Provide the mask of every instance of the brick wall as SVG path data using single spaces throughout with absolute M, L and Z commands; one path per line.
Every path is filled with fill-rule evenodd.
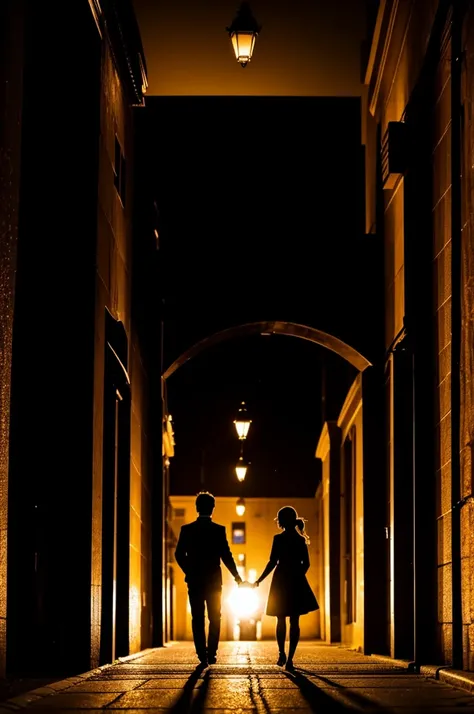
M 104 43 L 102 76 L 97 255 L 96 279 L 95 351 L 94 418 L 94 478 L 92 559 L 92 664 L 98 663 L 100 647 L 100 625 L 102 534 L 102 488 L 103 396 L 105 329 L 104 313 L 106 307 L 116 319 L 123 323 L 128 340 L 129 363 L 128 368 L 131 383 L 130 516 L 129 649 L 134 653 L 149 644 L 149 609 L 151 604 L 150 581 L 150 501 L 149 444 L 147 428 L 149 386 L 142 358 L 140 341 L 133 330 L 131 312 L 132 203 L 132 171 L 133 153 L 132 116 L 108 44 Z M 126 163 L 126 198 L 124 206 L 114 183 L 115 147 L 116 136 L 122 148 Z M 142 610 L 145 614 L 145 620 L 142 624 Z
M 451 43 L 447 35 L 443 41 L 441 56 L 435 79 L 435 97 L 433 151 L 432 157 L 433 165 L 433 300 L 435 326 L 435 347 L 436 357 L 435 440 L 438 532 L 438 638 L 441 654 L 446 662 L 452 661 L 452 604 L 451 599 L 452 577 L 451 558 L 451 395 L 450 389 L 451 361 L 451 172 L 450 163 L 451 141 L 451 92 L 450 61 Z
M 473 476 L 472 451 L 474 440 L 474 222 L 473 214 L 474 200 L 473 168 L 474 164 L 474 54 L 474 16 L 472 10 L 465 19 L 465 47 L 462 88 L 465 117 L 464 131 L 462 244 L 462 296 L 461 371 L 461 499 L 467 499 L 461 509 L 461 542 L 463 641 L 464 665 L 468 670 L 474 671 L 474 505 L 472 498 L 474 487 Z

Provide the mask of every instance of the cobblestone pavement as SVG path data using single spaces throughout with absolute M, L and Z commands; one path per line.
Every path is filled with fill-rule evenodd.
M 270 642 L 221 642 L 217 664 L 202 670 L 195 669 L 197 663 L 191 643 L 181 643 L 158 649 L 148 650 L 139 656 L 55 685 L 54 692 L 47 687 L 0 706 L 0 713 L 25 707 L 33 713 L 87 711 L 94 714 L 105 709 L 130 714 L 160 713 L 225 714 L 280 714 L 316 712 L 323 714 L 341 714 L 352 711 L 438 714 L 474 714 L 474 696 L 437 681 L 410 673 L 404 668 L 340 648 L 311 642 L 301 642 L 295 658 L 296 672 L 288 673 L 275 665 L 277 653 L 275 644 Z

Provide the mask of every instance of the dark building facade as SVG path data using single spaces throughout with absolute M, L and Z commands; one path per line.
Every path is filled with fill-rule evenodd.
M 472 456 L 474 404 L 472 390 L 473 354 L 473 311 L 472 138 L 474 5 L 470 2 L 419 0 L 412 2 L 380 2 L 365 77 L 368 93 L 367 221 L 385 248 L 385 357 L 383 367 L 385 390 L 385 419 L 381 408 L 380 419 L 385 421 L 385 463 L 379 460 L 379 475 L 386 484 L 377 498 L 373 493 L 363 503 L 363 528 L 367 526 L 367 515 L 377 509 L 385 512 L 384 531 L 373 536 L 386 539 L 385 556 L 378 563 L 384 627 L 376 647 L 362 639 L 357 644 L 368 652 L 379 651 L 394 657 L 414 660 L 417 665 L 433 662 L 466 670 L 474 670 L 473 549 L 473 483 Z M 367 455 L 357 461 L 357 446 L 346 427 L 343 410 L 338 419 L 325 426 L 317 452 L 324 465 L 324 478 L 319 497 L 326 527 L 328 558 L 340 587 L 327 583 L 334 593 L 326 614 L 328 640 L 340 627 L 342 641 L 351 642 L 351 632 L 344 633 L 346 622 L 354 620 L 348 593 L 361 593 L 360 569 L 355 566 L 348 575 L 347 556 L 360 555 L 352 546 L 349 531 L 357 532 L 357 505 L 354 518 L 347 515 L 346 504 L 366 477 Z M 363 550 L 364 563 L 371 554 Z M 341 508 L 332 506 L 341 498 Z
M 142 110 L 147 81 L 144 55 L 131 3 L 126 0 L 80 2 L 60 11 L 57 6 L 17 0 L 2 4 L 2 36 L 1 247 L 1 465 L 0 651 L 2 672 L 79 672 L 152 644 L 152 580 L 151 541 L 154 426 L 150 369 L 159 342 L 144 333 L 143 320 L 154 311 L 153 293 L 144 293 L 133 272 L 153 263 L 157 250 L 152 228 L 134 209 L 133 114 Z M 157 443 L 161 442 L 158 416 Z
M 418 1 L 414 3 L 380 3 L 366 79 L 369 93 L 369 111 L 378 127 L 382 174 L 383 202 L 379 227 L 385 243 L 387 431 L 389 502 L 388 524 L 391 542 L 390 650 L 394 656 L 414 656 L 417 661 L 434 661 L 474 670 L 473 552 L 473 483 L 471 458 L 473 433 L 472 369 L 473 365 L 472 256 L 472 104 L 474 96 L 472 57 L 474 18 L 472 2 Z

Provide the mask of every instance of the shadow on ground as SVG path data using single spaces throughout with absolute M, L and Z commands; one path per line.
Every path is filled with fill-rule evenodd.
M 355 708 L 360 711 L 375 712 L 380 714 L 391 711 L 383 707 L 376 705 L 365 697 L 339 685 L 330 679 L 298 668 L 291 672 L 285 672 L 285 674 L 299 689 L 312 711 L 319 712 L 324 712 L 330 714 L 341 714 Z M 323 691 L 315 682 L 308 678 L 309 673 L 312 677 L 339 691 L 341 695 L 346 700 L 347 704 L 337 700 Z

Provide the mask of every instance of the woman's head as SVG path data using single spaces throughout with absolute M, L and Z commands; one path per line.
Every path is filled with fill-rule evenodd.
M 299 516 L 294 508 L 290 506 L 285 506 L 278 511 L 276 520 L 280 528 L 287 530 L 296 529 L 299 534 L 304 537 L 309 545 L 309 539 L 305 531 L 305 520 Z
M 283 529 L 294 528 L 298 519 L 298 515 L 296 511 L 293 507 L 289 506 L 285 506 L 278 511 L 277 516 L 277 520 L 278 526 Z

